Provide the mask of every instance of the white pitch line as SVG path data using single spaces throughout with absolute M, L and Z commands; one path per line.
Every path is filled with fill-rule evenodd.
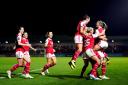
M 36 69 L 29 71 L 31 72 L 38 71 L 42 69 L 41 67 L 40 69 Z
M 0 79 L 5 79 L 7 77 L 0 77 Z

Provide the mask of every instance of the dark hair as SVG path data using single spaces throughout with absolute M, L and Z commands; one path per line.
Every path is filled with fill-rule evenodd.
M 86 13 L 83 17 L 83 19 L 85 19 L 90 18 Z
M 25 27 L 21 26 L 16 28 L 19 30 L 17 31 L 20 31 L 22 27 L 23 28 Z
M 51 31 L 47 32 L 46 31 L 45 37 L 47 38 L 49 34 Z

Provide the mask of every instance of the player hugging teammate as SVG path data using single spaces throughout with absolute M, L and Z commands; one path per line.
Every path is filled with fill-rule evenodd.
M 89 75 L 90 79 L 98 80 L 105 79 L 109 79 L 109 77 L 106 77 L 106 60 L 108 60 L 108 56 L 107 55 L 104 51 L 108 46 L 107 39 L 105 33 L 107 26 L 103 21 L 97 21 L 96 25 L 97 27 L 95 34 L 93 34 L 92 30 L 94 29 L 92 28 L 88 28 L 87 31 L 88 35 L 84 38 L 84 47 L 85 49 L 82 49 L 85 51 L 83 56 L 84 64 L 84 65 L 81 72 L 81 77 L 83 77 L 83 75 L 88 65 L 89 61 L 91 62 L 92 66 L 92 70 L 91 70 Z M 99 75 L 97 71 L 100 66 L 101 66 L 102 74 L 101 76 Z M 91 58 L 94 56 L 95 56 L 99 59 L 97 60 L 100 60 L 100 63 L 93 59 Z M 90 37 L 90 33 L 91 33 L 93 38 L 88 38 Z M 88 47 L 92 49 L 90 50 L 86 49 L 88 48 Z M 98 38 L 98 40 L 96 43 L 96 38 Z M 94 36 L 96 37 L 93 37 Z
M 85 71 L 88 66 L 88 65 L 90 61 L 92 65 L 92 69 L 89 74 L 90 79 L 98 80 L 105 79 L 109 79 L 109 77 L 106 77 L 106 63 L 109 59 L 107 55 L 104 50 L 108 47 L 108 44 L 107 39 L 105 33 L 105 32 L 107 28 L 107 26 L 105 22 L 101 21 L 97 21 L 96 24 L 97 29 L 96 29 L 94 34 L 94 29 L 91 27 L 86 27 L 87 23 L 86 24 L 84 23 L 85 21 L 87 22 L 87 21 L 89 22 L 90 21 L 90 17 L 89 16 L 87 17 L 86 18 L 86 19 L 82 21 L 78 24 L 79 28 L 79 31 L 77 33 L 79 32 L 79 35 L 81 35 L 81 36 L 75 35 L 75 42 L 75 43 L 77 47 L 75 53 L 72 58 L 72 59 L 69 63 L 70 66 L 73 70 L 76 66 L 76 60 L 80 54 L 81 52 L 83 55 L 84 65 L 82 69 L 80 77 L 83 77 L 83 75 Z M 99 75 L 97 71 L 100 66 L 101 66 L 102 74 L 103 75 Z M 78 40 L 82 42 L 77 42 L 76 41 L 78 41 Z M 89 21 L 88 18 L 88 17 L 89 17 Z M 81 50 L 82 47 L 82 52 Z M 83 22 L 84 24 L 83 26 Z M 77 28 L 78 30 L 78 27 Z M 84 31 L 81 31 L 82 30 Z M 82 34 L 83 33 L 85 34 Z
M 28 33 L 26 32 L 24 32 L 24 27 L 20 27 L 19 32 L 17 35 L 16 50 L 16 54 L 15 52 L 17 60 L 18 63 L 12 66 L 7 72 L 8 78 L 12 78 L 12 72 L 14 72 L 17 68 L 22 67 L 24 67 L 24 69 L 22 73 L 22 76 L 25 78 L 34 78 L 29 74 L 30 70 L 30 64 L 31 62 L 29 52 L 29 48 L 30 48 L 35 51 L 37 50 L 33 48 L 29 42 L 28 37 Z
M 74 54 L 72 57 L 71 61 L 68 63 L 72 69 L 76 68 L 76 61 L 79 55 L 82 54 L 83 54 L 83 57 L 84 65 L 82 69 L 80 77 L 83 77 L 85 71 L 88 66 L 89 62 L 91 63 L 92 67 L 89 74 L 88 75 L 90 79 L 97 80 L 108 79 L 110 78 L 106 76 L 106 63 L 109 59 L 107 53 L 106 55 L 105 50 L 108 46 L 107 38 L 105 32 L 107 28 L 107 26 L 105 22 L 101 21 L 101 20 L 96 22 L 96 26 L 97 28 L 94 34 L 94 28 L 90 27 L 87 27 L 87 25 L 90 21 L 90 17 L 86 15 L 82 21 L 80 21 L 77 27 L 77 31 L 74 38 L 75 42 L 76 49 Z M 8 78 L 9 78 L 13 77 L 11 75 L 16 69 L 20 67 L 24 67 L 24 69 L 22 73 L 22 76 L 26 78 L 34 78 L 29 74 L 30 70 L 30 65 L 31 61 L 29 53 L 29 50 L 30 48 L 35 51 L 37 50 L 33 48 L 29 42 L 28 37 L 28 33 L 26 32 L 24 32 L 24 28 L 22 27 L 21 27 L 17 36 L 16 51 L 16 55 L 18 63 L 12 66 L 7 72 Z M 41 75 L 45 76 L 48 72 L 49 74 L 48 69 L 56 65 L 56 57 L 54 53 L 55 53 L 54 44 L 52 39 L 53 35 L 53 32 L 47 32 L 46 35 L 46 40 L 44 45 L 45 49 L 47 62 L 43 67 L 41 71 Z M 101 65 L 101 69 L 102 73 L 100 76 L 98 73 L 98 69 Z

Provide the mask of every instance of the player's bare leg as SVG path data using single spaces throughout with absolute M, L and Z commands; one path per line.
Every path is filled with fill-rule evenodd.
M 96 56 L 92 56 L 91 59 L 97 62 L 98 66 L 99 65 L 101 64 L 100 59 Z

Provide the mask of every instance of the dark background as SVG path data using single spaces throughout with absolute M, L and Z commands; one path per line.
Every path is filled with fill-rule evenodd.
M 90 26 L 95 27 L 95 24 L 97 20 L 102 20 L 106 22 L 108 26 L 107 35 L 110 36 L 124 36 L 128 35 L 128 0 L 89 0 L 79 1 L 81 0 L 73 1 L 61 1 L 63 0 L 58 1 L 54 0 L 40 1 L 19 1 L 19 0 L 15 2 L 10 1 L 8 2 L 1 2 L 0 11 L 0 42 L 5 42 L 3 41 L 7 40 L 11 42 L 14 42 L 18 29 L 16 29 L 20 26 L 24 26 L 26 31 L 29 33 L 29 36 L 32 41 L 41 41 L 47 31 L 53 31 L 55 36 L 60 36 L 58 35 L 64 36 L 62 35 L 69 36 L 74 36 L 76 29 L 77 23 L 78 25 L 79 20 L 81 20 L 84 15 L 87 14 L 91 17 L 91 22 L 87 25 Z

